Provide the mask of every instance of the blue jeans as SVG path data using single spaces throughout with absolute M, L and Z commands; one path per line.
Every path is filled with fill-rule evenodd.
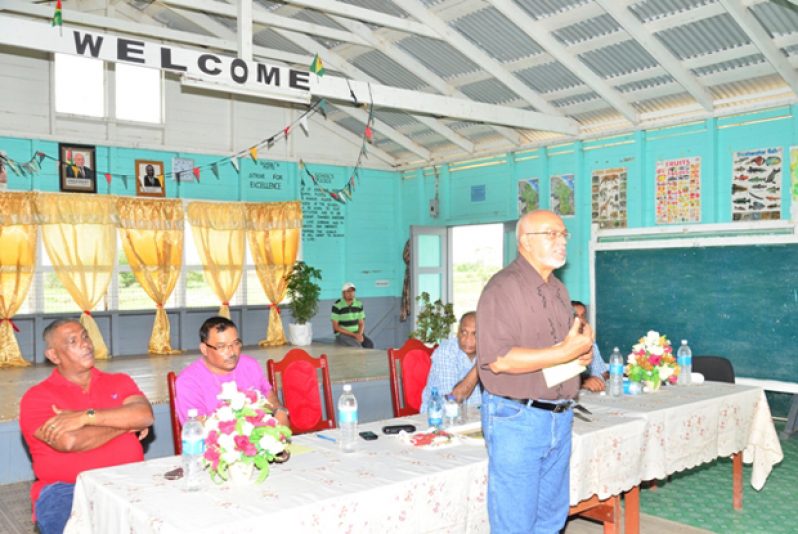
M 488 512 L 492 534 L 516 533 L 555 534 L 562 529 L 567 519 L 569 508 L 569 469 L 573 415 L 572 410 L 557 413 L 523 405 L 484 391 L 481 411 L 482 425 L 488 453 Z
M 62 534 L 71 513 L 75 484 L 58 482 L 45 486 L 40 493 L 35 506 L 36 520 L 40 534 Z

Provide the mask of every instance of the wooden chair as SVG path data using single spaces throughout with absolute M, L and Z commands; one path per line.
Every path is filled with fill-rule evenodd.
M 422 393 L 425 388 L 431 364 L 431 355 L 435 347 L 428 347 L 418 340 L 411 338 L 399 349 L 388 349 L 388 360 L 390 380 L 391 395 L 394 417 L 401 417 L 419 413 L 422 400 Z
M 167 383 L 169 396 L 170 414 L 174 452 L 177 456 L 182 454 L 182 439 L 181 434 L 182 430 L 182 426 L 179 420 L 176 409 L 176 376 L 175 372 L 171 371 L 167 373 Z
M 268 379 L 275 389 L 283 404 L 288 410 L 291 429 L 294 434 L 298 434 L 335 428 L 336 424 L 327 356 L 323 354 L 318 358 L 314 358 L 302 349 L 295 348 L 289 351 L 278 363 L 270 358 L 267 362 Z M 322 394 L 319 389 L 319 369 L 321 374 Z
M 706 380 L 713 381 L 731 383 L 735 383 L 735 374 L 733 366 L 726 357 L 705 355 L 706 356 L 693 356 L 692 361 L 692 372 L 697 372 L 702 374 Z

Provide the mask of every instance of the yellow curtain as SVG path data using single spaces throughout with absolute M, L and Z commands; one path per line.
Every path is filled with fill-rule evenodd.
M 302 223 L 301 202 L 283 202 L 281 203 L 246 203 L 247 236 L 252 257 L 255 263 L 257 275 L 267 297 L 271 303 L 266 338 L 258 342 L 262 346 L 271 346 L 282 345 L 286 343 L 278 306 L 285 295 L 287 283 L 286 276 L 291 270 L 296 259 Z
M 192 227 L 192 234 L 202 263 L 206 281 L 222 303 L 218 315 L 230 318 L 229 303 L 240 283 L 243 270 L 245 247 L 245 230 L 244 209 L 241 203 L 232 203 L 193 202 L 188 205 L 188 219 Z
M 116 200 L 122 246 L 134 276 L 147 294 L 156 303 L 156 313 L 152 332 L 148 347 L 149 353 L 166 355 L 181 354 L 180 350 L 172 349 L 170 342 L 170 324 L 164 306 L 175 287 L 181 271 L 184 229 L 184 212 L 181 200 L 157 200 L 120 197 Z
M 12 319 L 26 298 L 34 275 L 37 231 L 34 209 L 34 193 L 2 192 L 0 196 L 0 367 L 21 367 L 31 365 L 22 356 L 14 332 L 16 328 Z
M 95 357 L 99 359 L 109 359 L 109 352 L 97 325 L 90 312 L 105 294 L 112 277 L 116 251 L 115 198 L 97 195 L 43 193 L 36 196 L 36 208 L 41 226 L 43 241 L 56 275 L 83 312 L 79 320 L 86 329 L 94 345 Z

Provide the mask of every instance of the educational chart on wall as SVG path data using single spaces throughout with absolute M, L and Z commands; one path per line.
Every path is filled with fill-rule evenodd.
M 733 157 L 732 201 L 732 217 L 734 221 L 743 221 L 779 219 L 781 210 L 781 189 L 783 158 L 783 149 L 779 147 L 766 148 L 734 152 Z
M 695 223 L 700 222 L 701 215 L 700 196 L 701 166 L 701 157 L 697 157 L 668 160 L 661 160 L 656 163 L 656 224 Z
M 571 216 L 575 215 L 574 189 L 574 174 L 565 174 L 561 175 L 550 176 L 550 186 L 551 210 L 561 216 Z
M 627 226 L 627 185 L 628 167 L 597 169 L 592 172 L 592 221 L 602 228 L 623 228 Z
M 193 171 L 195 164 L 193 159 L 187 158 L 174 157 L 172 160 L 172 173 L 178 182 L 194 182 L 196 178 Z
M 791 183 L 791 192 L 793 204 L 798 203 L 798 146 L 790 147 L 790 161 Z
M 518 181 L 518 215 L 520 216 L 533 211 L 539 209 L 540 205 L 539 186 L 539 178 L 530 178 L 528 179 L 523 179 Z
M 310 180 L 306 180 L 302 188 L 302 204 L 303 216 L 302 239 L 304 243 L 318 242 L 328 239 L 339 239 L 345 236 L 345 221 L 344 206 L 330 198 L 329 194 L 320 190 Z M 326 189 L 334 189 L 336 180 L 335 174 L 331 172 L 316 172 L 314 174 L 318 182 Z

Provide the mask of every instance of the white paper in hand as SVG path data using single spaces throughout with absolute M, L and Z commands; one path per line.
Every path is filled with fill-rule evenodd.
M 578 360 L 572 360 L 572 361 L 543 369 L 542 371 L 547 387 L 551 388 L 571 378 L 580 374 L 585 371 L 586 367 L 578 363 Z

